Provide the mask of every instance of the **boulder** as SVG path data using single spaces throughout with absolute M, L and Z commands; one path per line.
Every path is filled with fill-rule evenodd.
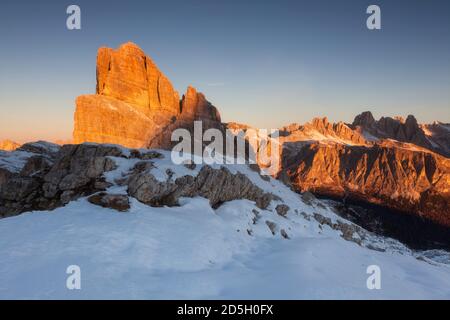
M 290 207 L 284 204 L 278 204 L 275 209 L 278 215 L 283 216 L 281 217 L 286 217 L 287 214 L 290 209 Z
M 89 202 L 95 205 L 116 210 L 122 212 L 129 211 L 130 207 L 129 199 L 127 195 L 117 194 L 109 194 L 105 192 L 101 192 L 93 195 L 88 198 Z

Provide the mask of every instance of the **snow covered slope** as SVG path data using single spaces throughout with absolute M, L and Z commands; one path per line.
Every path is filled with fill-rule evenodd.
M 129 212 L 120 212 L 92 204 L 84 197 L 52 211 L 35 211 L 0 220 L 0 299 L 9 299 L 218 299 L 410 299 L 415 298 L 450 299 L 450 265 L 429 259 L 427 255 L 411 251 L 395 240 L 379 237 L 358 228 L 336 215 L 327 204 L 316 199 L 301 197 L 277 180 L 265 179 L 245 165 L 226 165 L 232 173 L 242 172 L 258 187 L 279 197 L 271 202 L 266 210 L 259 209 L 254 202 L 244 199 L 225 202 L 214 210 L 206 198 L 181 198 L 180 206 L 151 207 L 131 198 Z M 152 174 L 161 181 L 182 176 L 199 174 L 202 165 L 192 169 L 172 165 L 169 153 L 160 151 L 165 157 L 150 160 L 153 164 Z M 110 157 L 118 166 L 115 170 L 105 174 L 106 180 L 112 183 L 107 192 L 126 195 L 126 187 L 117 184 L 118 178 L 125 176 L 138 160 Z M 70 290 L 66 288 L 67 268 L 72 264 L 81 268 L 81 290 Z M 369 276 L 366 272 L 369 265 L 378 265 L 381 271 L 381 289 L 368 290 L 366 283 Z M 278 214 L 276 208 L 280 203 L 288 206 L 287 215 Z

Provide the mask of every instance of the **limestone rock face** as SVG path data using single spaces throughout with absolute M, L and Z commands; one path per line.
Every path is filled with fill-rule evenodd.
M 413 148 L 409 144 L 400 145 L 399 143 L 387 141 L 369 146 L 362 146 L 339 144 L 327 144 L 316 142 L 308 144 L 297 143 L 297 147 L 292 146 L 283 148 L 282 163 L 282 169 L 290 178 L 291 182 L 298 191 L 309 191 L 326 196 L 352 199 L 380 205 L 422 216 L 442 225 L 450 226 L 450 160 L 425 149 Z
M 97 57 L 97 94 L 108 96 L 134 105 L 140 109 L 143 113 L 150 116 L 157 111 L 165 111 L 175 115 L 179 113 L 179 102 L 178 93 L 175 91 L 170 82 L 159 70 L 150 58 L 136 45 L 132 43 L 126 43 L 117 50 L 113 50 L 109 48 L 100 48 Z
M 202 120 L 221 121 L 219 112 L 205 97 L 202 93 L 198 93 L 195 88 L 189 86 L 186 93 L 183 97 L 181 103 L 181 109 L 184 119 L 191 120 Z
M 220 123 L 220 116 L 216 108 L 206 100 L 204 95 L 189 87 L 187 92 L 182 101 L 169 80 L 158 68 L 154 62 L 136 45 L 132 43 L 127 43 L 122 45 L 116 50 L 108 48 L 100 48 L 97 57 L 97 83 L 95 95 L 84 95 L 77 98 L 76 103 L 74 135 L 74 143 L 92 142 L 120 144 L 130 148 L 153 147 L 167 148 L 171 146 L 170 139 L 171 132 L 179 127 L 187 127 L 188 123 L 197 120 L 213 121 L 218 127 Z
M 20 144 L 17 143 L 13 141 L 9 140 L 3 140 L 1 141 L 0 142 L 0 150 L 9 151 L 11 151 L 15 150 L 20 147 Z
M 106 48 L 100 48 L 98 53 L 97 62 L 97 94 L 108 96 L 126 102 L 131 103 L 142 108 L 143 112 L 148 111 L 149 103 L 149 99 L 147 87 L 147 75 L 145 67 L 146 63 L 146 58 L 144 53 L 138 48 L 129 44 L 124 44 L 116 51 Z
M 153 121 L 135 106 L 107 96 L 97 95 L 84 95 L 77 98 L 76 102 L 77 108 L 75 113 L 74 130 L 74 137 L 75 143 L 89 142 L 104 143 L 113 143 L 126 146 L 132 148 L 140 148 L 146 146 L 148 139 L 155 131 L 159 127 Z

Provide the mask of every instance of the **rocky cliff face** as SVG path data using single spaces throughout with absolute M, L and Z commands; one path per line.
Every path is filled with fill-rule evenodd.
M 381 144 L 377 144 L 372 147 L 364 146 L 353 146 L 338 144 L 329 144 L 313 143 L 294 148 L 284 148 L 282 169 L 286 171 L 294 187 L 300 191 L 312 191 L 322 195 L 353 199 L 382 205 L 404 211 L 415 213 L 441 224 L 450 226 L 450 160 L 426 150 L 413 150 L 396 146 Z
M 215 121 L 221 122 L 220 115 L 218 111 L 210 102 L 206 100 L 204 94 L 196 92 L 196 89 L 191 86 L 189 86 L 181 101 L 181 118 L 190 121 L 198 120 Z
M 100 48 L 97 57 L 97 83 L 95 95 L 84 95 L 76 98 L 76 105 L 74 131 L 74 143 L 92 142 L 105 143 L 113 143 L 135 148 L 146 147 L 156 147 L 167 148 L 171 145 L 170 140 L 170 132 L 176 128 L 186 126 L 188 121 L 203 120 L 211 122 L 213 126 L 220 127 L 220 116 L 216 108 L 206 100 L 204 95 L 189 87 L 181 102 L 178 93 L 173 87 L 171 83 L 150 58 L 136 45 L 132 43 L 126 43 L 115 50 L 108 48 Z

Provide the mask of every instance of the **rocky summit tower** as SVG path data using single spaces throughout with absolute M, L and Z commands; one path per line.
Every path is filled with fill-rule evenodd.
M 170 144 L 170 135 L 173 130 L 180 127 L 190 128 L 194 120 L 203 120 L 206 127 L 221 127 L 220 115 L 216 108 L 208 101 L 202 93 L 198 93 L 195 88 L 189 86 L 186 93 L 181 99 L 169 80 L 158 68 L 154 62 L 135 43 L 127 43 L 122 45 L 116 50 L 109 48 L 99 48 L 97 58 L 97 76 L 96 95 L 80 95 L 76 100 L 75 120 L 73 137 L 75 143 L 91 142 L 120 144 L 127 147 L 138 148 L 147 147 L 168 148 Z

